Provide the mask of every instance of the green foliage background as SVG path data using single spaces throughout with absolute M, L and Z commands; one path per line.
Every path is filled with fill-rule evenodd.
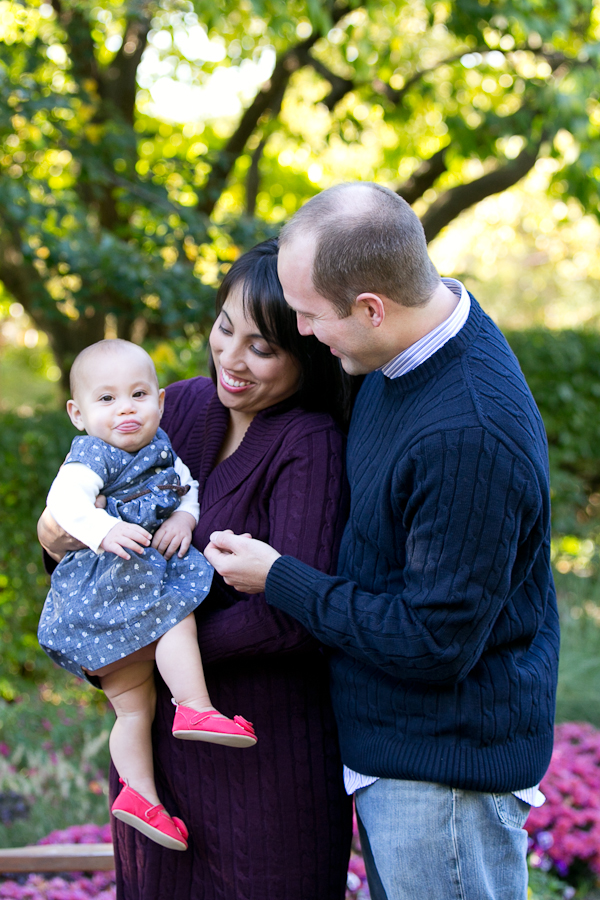
M 75 432 L 64 413 L 55 411 L 21 419 L 14 413 L 4 414 L 0 420 L 0 455 L 3 473 L 0 483 L 0 599 L 0 695 L 11 700 L 22 686 L 21 681 L 38 681 L 49 675 L 52 669 L 37 646 L 37 623 L 48 585 L 36 536 L 36 522 L 43 507 L 46 493 L 65 456 Z
M 552 478 L 553 528 L 557 536 L 566 534 L 589 537 L 600 531 L 598 512 L 600 482 L 600 335 L 594 331 L 534 329 L 507 333 L 508 340 L 517 356 L 543 417 L 548 437 Z
M 431 241 L 462 213 L 542 170 L 547 176 L 539 192 L 564 211 L 552 213 L 562 222 L 576 210 L 597 221 L 600 178 L 599 1 L 478 0 L 322 0 L 92 0 L 0 0 L 0 283 L 48 339 L 64 388 L 73 356 L 85 346 L 108 335 L 153 341 L 203 336 L 211 319 L 213 288 L 237 254 L 271 232 L 313 194 L 340 180 L 375 180 L 392 188 L 411 204 Z

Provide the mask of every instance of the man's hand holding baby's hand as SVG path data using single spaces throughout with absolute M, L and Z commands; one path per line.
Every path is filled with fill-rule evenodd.
M 230 530 L 211 533 L 209 545 L 204 550 L 205 557 L 222 576 L 227 584 L 247 593 L 258 593 L 264 591 L 267 576 L 272 565 L 280 556 L 279 552 L 266 543 L 251 538 L 248 534 L 236 535 Z
M 152 542 L 152 535 L 140 526 L 135 524 L 119 521 L 107 534 L 100 545 L 102 550 L 113 553 L 126 560 L 131 559 L 130 555 L 126 552 L 126 548 L 140 554 Z
M 170 559 L 178 550 L 179 559 L 185 556 L 190 546 L 196 522 L 195 518 L 189 513 L 181 511 L 176 511 L 169 518 L 165 520 L 155 533 L 152 542 L 152 547 L 160 552 L 166 559 Z

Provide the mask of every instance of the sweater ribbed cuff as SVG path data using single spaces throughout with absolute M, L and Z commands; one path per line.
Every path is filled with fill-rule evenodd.
M 268 575 L 265 588 L 265 595 L 268 603 L 286 612 L 305 625 L 307 621 L 307 600 L 319 581 L 329 577 L 293 557 L 284 555 L 278 558 L 272 566 Z

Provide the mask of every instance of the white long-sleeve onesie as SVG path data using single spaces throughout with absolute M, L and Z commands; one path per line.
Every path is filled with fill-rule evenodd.
M 95 507 L 95 500 L 102 491 L 104 484 L 101 477 L 83 463 L 73 462 L 62 466 L 51 487 L 47 499 L 47 506 L 54 519 L 67 533 L 83 543 L 96 553 L 102 553 L 100 545 L 108 533 L 120 520 L 108 514 L 106 510 Z M 180 479 L 182 486 L 189 485 L 190 489 L 182 498 L 177 511 L 187 512 L 192 515 L 197 523 L 199 518 L 198 482 L 193 479 L 190 470 L 177 456 L 173 466 Z

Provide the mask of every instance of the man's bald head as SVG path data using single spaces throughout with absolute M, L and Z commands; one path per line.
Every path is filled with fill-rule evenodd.
M 104 365 L 110 365 L 110 357 L 119 357 L 120 362 L 129 357 L 132 365 L 142 365 L 148 369 L 149 379 L 156 382 L 158 388 L 158 381 L 153 361 L 147 352 L 140 346 L 128 341 L 120 339 L 106 339 L 89 346 L 79 353 L 73 363 L 70 373 L 70 384 L 71 396 L 76 400 L 76 393 L 78 388 L 86 378 L 86 373 L 100 363 Z
M 285 250 L 299 239 L 313 243 L 312 281 L 316 291 L 331 302 L 342 317 L 349 315 L 356 296 L 368 292 L 384 295 L 400 305 L 412 307 L 425 305 L 441 282 L 440 278 L 427 253 L 427 245 L 422 225 L 410 206 L 394 192 L 376 183 L 360 182 L 341 184 L 320 193 L 306 203 L 282 230 L 279 240 L 281 249 Z

